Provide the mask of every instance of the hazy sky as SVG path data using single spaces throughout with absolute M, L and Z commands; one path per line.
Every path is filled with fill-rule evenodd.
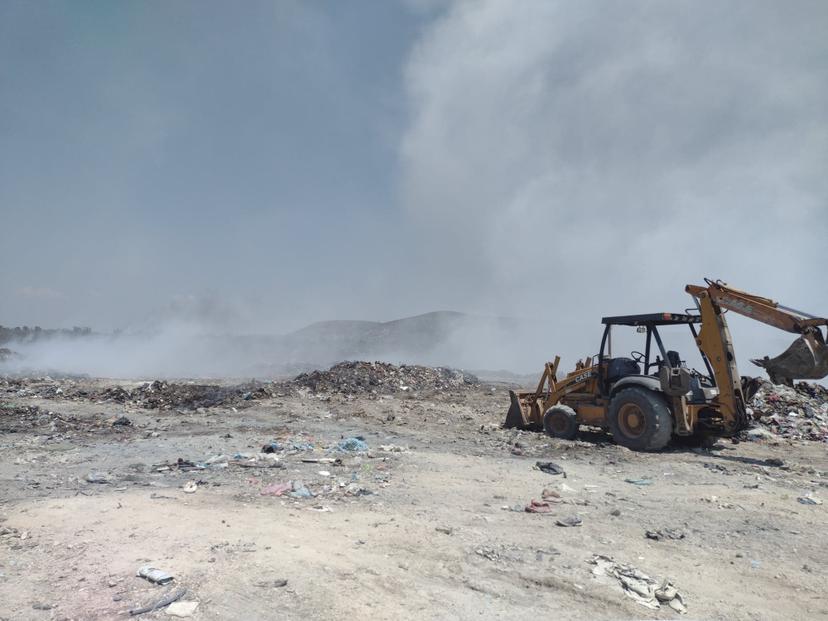
M 439 309 L 560 319 L 568 338 L 597 339 L 600 315 L 684 309 L 690 302 L 683 285 L 712 276 L 821 314 L 828 313 L 825 271 L 828 249 L 828 2 L 556 2 L 548 0 L 257 2 L 5 2 L 0 13 L 0 324 L 87 325 L 100 329 L 137 325 L 174 312 L 197 312 L 221 322 L 239 321 L 242 331 L 279 331 L 326 318 L 386 319 Z

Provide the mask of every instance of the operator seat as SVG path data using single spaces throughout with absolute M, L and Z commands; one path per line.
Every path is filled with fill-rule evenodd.
M 641 370 L 639 364 L 630 358 L 624 357 L 612 358 L 608 361 L 607 373 L 607 382 L 611 384 L 627 376 L 634 375 L 641 375 Z
M 680 358 L 680 354 L 674 350 L 668 350 L 666 353 L 669 363 L 670 367 L 677 368 L 682 366 L 682 362 Z

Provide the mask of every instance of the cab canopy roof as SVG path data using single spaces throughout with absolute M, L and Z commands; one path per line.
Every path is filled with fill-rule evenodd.
M 607 317 L 602 318 L 602 323 L 606 325 L 647 326 L 656 326 L 680 324 L 690 324 L 701 323 L 701 316 L 697 315 L 680 313 L 653 313 L 647 314 Z

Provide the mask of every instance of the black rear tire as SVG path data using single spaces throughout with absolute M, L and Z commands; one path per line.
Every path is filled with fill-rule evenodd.
M 673 431 L 673 418 L 668 404 L 660 394 L 642 387 L 630 387 L 619 391 L 612 399 L 608 407 L 607 421 L 616 444 L 638 451 L 657 451 L 665 447 L 671 439 Z
M 579 428 L 576 411 L 566 405 L 558 404 L 551 407 L 544 413 L 543 420 L 543 425 L 545 433 L 552 437 L 570 440 L 574 439 L 577 435 Z

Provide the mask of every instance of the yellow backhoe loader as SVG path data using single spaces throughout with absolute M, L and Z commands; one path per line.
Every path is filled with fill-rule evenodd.
M 685 290 L 694 298 L 696 313 L 660 313 L 603 318 L 604 330 L 598 354 L 577 362 L 575 369 L 563 377 L 558 377 L 559 356 L 547 363 L 535 392 L 510 393 L 511 403 L 505 423 L 506 427 L 543 430 L 552 437 L 573 439 L 581 424 L 609 429 L 617 443 L 635 450 L 660 450 L 675 436 L 732 436 L 747 426 L 746 404 L 748 400 L 739 371 L 724 311 L 732 311 L 801 336 L 780 356 L 752 361 L 766 369 L 772 382 L 791 384 L 794 379 L 818 379 L 828 375 L 828 347 L 821 328 L 828 326 L 828 320 L 785 307 L 770 299 L 740 291 L 721 282 L 705 279 L 706 286 L 687 285 Z M 658 329 L 675 325 L 688 325 L 706 368 L 706 373 L 688 368 L 677 351 L 666 349 Z M 612 349 L 612 331 L 621 326 L 633 327 L 645 335 L 644 352 L 634 351 L 628 356 L 614 356 Z

